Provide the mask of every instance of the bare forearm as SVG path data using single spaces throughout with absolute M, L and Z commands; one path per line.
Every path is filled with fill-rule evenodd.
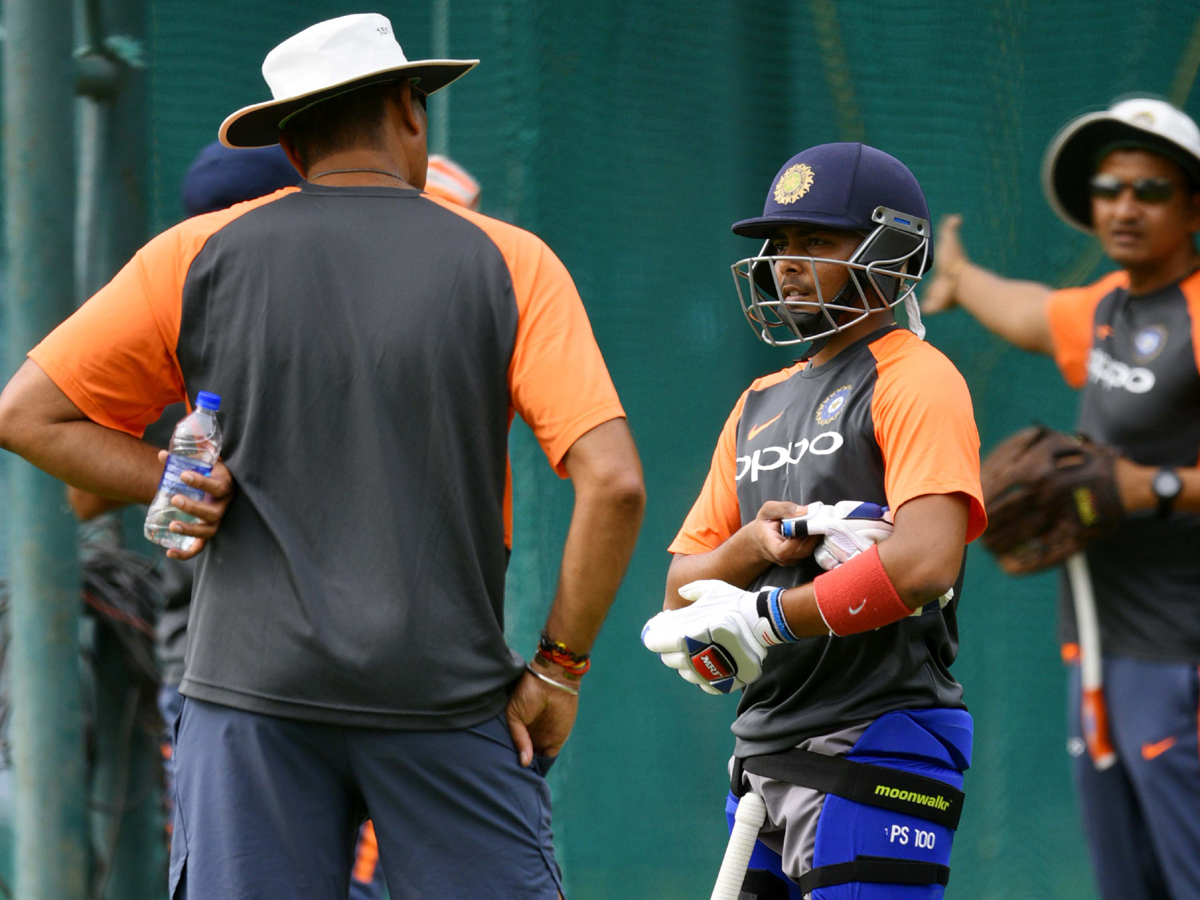
M 576 491 L 574 511 L 565 546 L 557 591 L 546 625 L 546 633 L 578 654 L 589 652 L 610 607 L 634 549 L 645 506 L 645 491 L 640 461 L 625 419 L 608 420 L 580 437 L 567 452 L 563 462 Z
M 162 469 L 155 449 L 127 434 L 115 431 L 92 422 L 32 360 L 26 359 L 0 395 L 0 448 L 20 455 L 31 463 L 73 487 L 117 501 L 148 503 L 153 497 Z
M 578 653 L 589 652 L 613 601 L 633 552 L 644 509 L 644 496 L 636 491 L 615 494 L 601 491 L 580 492 L 578 496 L 564 549 L 561 572 L 555 598 L 546 623 L 546 632 Z
M 1152 480 L 1159 470 L 1156 466 L 1144 466 L 1122 458 L 1117 465 L 1117 481 L 1122 504 L 1127 512 L 1157 508 L 1158 500 L 1152 489 Z M 1189 467 L 1175 469 L 1182 483 L 1182 490 L 1172 509 L 1183 512 L 1200 512 L 1200 468 Z
M 1040 283 L 1005 278 L 972 263 L 964 263 L 961 268 L 954 293 L 956 301 L 970 312 L 978 321 L 995 334 L 1026 350 L 1048 354 L 1054 353 L 1046 310 L 1046 301 L 1052 289 Z
M 688 605 L 688 601 L 679 596 L 677 589 L 693 581 L 704 579 L 714 579 L 723 581 L 744 589 L 769 566 L 770 562 L 759 553 L 751 530 L 755 523 L 750 523 L 742 528 L 716 549 L 705 553 L 674 556 L 668 572 L 664 609 L 675 609 Z
M 129 435 L 106 428 L 87 420 L 31 425 L 3 440 L 3 447 L 21 456 L 34 465 L 71 486 L 115 501 L 149 503 L 153 498 L 162 470 L 162 464 L 158 462 L 156 449 Z
M 953 584 L 954 578 L 946 575 L 940 577 L 920 560 L 913 557 L 903 549 L 885 554 L 893 540 L 887 540 L 879 544 L 880 559 L 898 595 L 907 607 L 914 611 L 945 594 Z M 798 637 L 822 636 L 829 633 L 829 628 L 818 608 L 814 583 L 809 583 L 785 591 L 781 597 L 782 608 L 790 629 Z
M 67 486 L 67 499 L 79 521 L 85 522 L 105 513 L 122 507 L 127 504 L 123 501 L 110 499 L 73 487 Z
M 908 609 L 915 610 L 945 594 L 953 586 L 961 569 L 969 512 L 969 499 L 964 495 L 955 493 L 946 495 L 922 495 L 903 504 L 895 514 L 895 529 L 892 537 L 878 544 L 879 560 L 897 595 Z M 785 592 L 781 598 L 783 611 L 793 632 L 800 637 L 828 634 L 828 629 L 817 606 L 814 584 L 807 584 Z

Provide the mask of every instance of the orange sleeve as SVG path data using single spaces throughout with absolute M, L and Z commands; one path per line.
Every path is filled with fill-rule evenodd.
M 1200 273 L 1196 273 L 1186 279 L 1180 284 L 1180 288 L 1185 297 L 1191 324 L 1191 333 L 1193 345 L 1193 351 L 1198 371 L 1200 371 Z
M 147 425 L 153 423 L 166 405 L 185 399 L 183 380 L 175 354 L 180 326 L 182 285 L 175 276 L 179 247 L 170 230 L 144 246 L 116 276 L 30 352 L 29 356 L 81 410 L 96 423 L 140 437 Z
M 1086 382 L 1088 356 L 1093 343 L 1095 310 L 1100 301 L 1113 290 L 1128 285 L 1128 275 L 1119 270 L 1091 285 L 1054 291 L 1046 300 L 1046 310 L 1054 351 L 1055 360 L 1068 384 L 1079 389 Z
M 895 331 L 870 346 L 876 358 L 878 377 L 871 406 L 876 438 L 883 454 L 885 496 L 893 512 L 913 498 L 929 494 L 963 493 L 970 498 L 967 539 L 970 543 L 987 528 L 980 481 L 979 439 L 969 392 L 963 378 L 950 361 L 938 351 L 906 331 Z
M 550 463 L 562 478 L 567 476 L 563 460 L 573 443 L 589 430 L 609 420 L 625 416 L 577 290 L 564 265 L 540 240 L 534 253 L 511 262 L 519 314 L 516 341 L 508 374 L 513 406 L 535 434 Z
M 739 530 L 742 524 L 736 485 L 736 450 L 737 430 L 748 391 L 742 394 L 723 427 L 714 452 L 710 468 L 700 494 L 688 514 L 679 532 L 667 550 L 672 553 L 690 555 L 707 552 L 717 548 Z
M 210 235 L 248 210 L 296 190 L 291 188 L 263 198 L 185 221 L 150 240 L 117 275 L 29 353 L 30 357 L 83 413 L 98 424 L 140 437 L 168 405 L 188 399 L 176 354 L 181 322 L 183 284 L 192 262 Z
M 531 428 L 554 470 L 562 477 L 568 476 L 562 461 L 575 441 L 592 428 L 625 414 L 590 325 L 583 303 L 565 266 L 540 239 L 526 231 L 473 212 L 434 196 L 428 199 L 481 227 L 501 252 L 509 269 L 518 310 L 517 336 L 509 369 L 509 384 L 513 408 Z

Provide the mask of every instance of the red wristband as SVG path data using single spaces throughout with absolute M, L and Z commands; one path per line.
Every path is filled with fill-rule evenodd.
M 816 578 L 813 583 L 817 606 L 832 635 L 843 636 L 870 631 L 898 621 L 914 612 L 901 599 L 882 564 L 877 544 L 836 568 Z

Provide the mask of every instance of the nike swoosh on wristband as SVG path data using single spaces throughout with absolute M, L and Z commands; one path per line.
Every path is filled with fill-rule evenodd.
M 782 416 L 783 412 L 782 411 L 767 422 L 757 426 L 753 426 L 750 430 L 748 434 L 747 440 L 752 440 L 763 430 L 775 422 Z
M 867 603 L 867 599 L 865 597 L 862 602 L 856 607 L 852 607 L 848 608 L 849 615 L 856 615 L 860 613 L 865 607 Z
M 1176 737 L 1170 737 L 1154 743 L 1144 743 L 1141 748 L 1141 752 L 1144 759 L 1148 761 L 1156 758 L 1176 744 Z

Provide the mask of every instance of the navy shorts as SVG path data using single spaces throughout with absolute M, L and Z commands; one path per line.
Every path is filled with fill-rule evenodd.
M 296 900 L 343 900 L 347 899 L 357 829 L 368 815 L 373 819 L 384 872 L 392 900 L 467 897 L 483 900 L 555 900 L 561 892 L 561 876 L 552 848 L 550 793 L 543 777 L 551 760 L 537 759 L 529 770 L 521 767 L 503 715 L 468 729 L 449 731 L 401 731 L 331 726 L 257 714 L 188 699 L 176 726 L 175 777 L 175 821 L 170 868 L 171 900 Z
M 1200 741 L 1198 719 L 1200 703 L 1200 673 L 1195 665 L 1154 662 L 1105 656 L 1103 663 L 1104 690 L 1112 741 L 1119 761 L 1106 771 L 1097 771 L 1087 754 L 1080 726 L 1081 691 L 1079 665 L 1071 667 L 1068 711 L 1069 743 L 1084 826 L 1100 895 L 1105 900 L 1198 900 L 1200 896 Z

